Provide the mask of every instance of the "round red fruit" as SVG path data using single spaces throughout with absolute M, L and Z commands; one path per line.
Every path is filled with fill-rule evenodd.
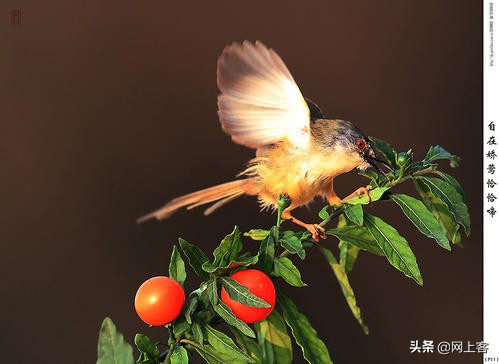
M 147 280 L 138 288 L 135 298 L 135 308 L 138 315 L 145 323 L 154 326 L 158 326 L 168 324 L 178 317 L 185 301 L 185 294 L 180 284 L 171 278 L 163 276 L 158 276 Z
M 253 269 L 248 269 L 237 272 L 229 277 L 233 279 L 247 288 L 251 293 L 267 302 L 271 306 L 267 308 L 249 306 L 230 298 L 226 291 L 222 287 L 221 294 L 221 300 L 233 311 L 237 318 L 247 323 L 254 323 L 262 320 L 270 314 L 274 308 L 276 297 L 275 289 L 271 279 L 261 271 Z

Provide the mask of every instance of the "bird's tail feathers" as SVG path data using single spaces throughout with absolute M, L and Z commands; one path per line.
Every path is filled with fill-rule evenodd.
M 236 180 L 218 185 L 175 198 L 159 209 L 153 212 L 143 216 L 136 220 L 139 224 L 150 219 L 155 218 L 159 220 L 168 218 L 176 211 L 184 206 L 189 210 L 196 207 L 213 202 L 216 202 L 203 213 L 208 216 L 210 214 L 220 207 L 236 198 L 245 194 L 253 194 L 251 191 L 254 184 L 254 178 L 248 178 L 246 179 Z

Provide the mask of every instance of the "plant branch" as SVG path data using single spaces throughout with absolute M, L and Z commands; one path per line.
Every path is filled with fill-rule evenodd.
M 170 363 L 170 360 L 173 352 L 174 346 L 175 345 L 171 345 L 169 350 L 168 351 L 164 361 L 164 363 Z
M 386 179 L 386 183 L 387 182 L 393 187 L 403 182 L 416 176 L 418 176 L 431 173 L 437 169 L 437 165 L 432 165 L 422 170 L 418 170 L 406 176 L 402 175 L 395 180 L 389 181 L 391 180 Z M 329 223 L 339 217 L 344 211 L 344 206 L 340 205 L 340 206 L 333 210 L 331 214 L 318 225 L 324 227 Z M 308 233 L 303 235 L 305 236 L 301 238 L 302 242 L 307 240 L 309 237 Z M 285 251 L 279 256 L 284 257 L 289 255 L 289 252 Z
M 159 358 L 159 362 L 161 363 L 166 362 L 166 359 L 170 351 L 171 350 L 167 349 L 162 353 L 160 354 Z
M 341 215 L 344 211 L 344 207 L 343 206 L 339 206 L 341 207 L 336 208 L 330 215 L 319 224 L 319 226 L 323 227 L 327 225 L 327 224 Z
M 164 362 L 166 363 L 170 363 L 170 359 L 172 355 L 174 347 L 175 347 L 176 343 L 175 337 L 172 326 L 168 324 L 167 328 L 169 333 L 169 337 L 168 342 L 169 348 L 166 356 Z

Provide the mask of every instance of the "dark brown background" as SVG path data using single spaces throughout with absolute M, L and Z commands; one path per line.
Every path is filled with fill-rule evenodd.
M 254 152 L 236 145 L 219 129 L 216 113 L 215 61 L 225 45 L 235 40 L 261 40 L 281 53 L 304 94 L 316 101 L 329 116 L 350 119 L 367 133 L 387 140 L 402 151 L 414 147 L 416 157 L 423 157 L 428 146 L 439 143 L 462 157 L 462 168 L 452 171 L 466 190 L 474 229 L 464 248 L 447 252 L 416 232 L 393 204 L 370 209 L 397 227 L 408 239 L 417 256 L 426 284 L 421 288 L 382 259 L 362 253 L 350 279 L 372 334 L 365 337 L 350 313 L 332 273 L 319 255 L 311 253 L 300 269 L 309 288 L 287 290 L 302 311 L 306 313 L 330 349 L 335 363 L 480 363 L 478 354 L 409 355 L 410 340 L 481 340 L 482 331 L 481 138 L 482 102 L 481 1 L 417 1 L 295 2 L 179 2 L 165 1 L 133 2 L 92 0 L 83 2 L 14 0 L 1 3 L 0 111 L 1 275 L 2 279 L 1 324 L 2 362 L 43 363 L 90 363 L 96 360 L 97 333 L 103 316 L 110 315 L 130 342 L 137 331 L 159 340 L 165 331 L 147 328 L 134 314 L 133 299 L 137 286 L 150 276 L 165 274 L 172 243 L 180 235 L 209 251 L 236 223 L 244 230 L 272 225 L 275 217 L 260 213 L 253 198 L 242 198 L 205 219 L 200 210 L 179 213 L 166 222 L 136 225 L 133 219 L 175 196 L 232 179 Z M 338 192 L 343 196 L 366 181 L 354 173 L 338 178 Z M 9 26 L 9 8 L 22 8 L 22 25 Z M 314 220 L 320 203 L 296 213 L 305 220 Z M 323 243 L 332 248 L 336 243 L 331 237 Z

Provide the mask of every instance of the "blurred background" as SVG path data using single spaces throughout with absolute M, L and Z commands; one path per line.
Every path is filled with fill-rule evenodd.
M 220 130 L 216 110 L 216 61 L 224 46 L 236 40 L 260 40 L 280 53 L 304 94 L 319 104 L 327 116 L 351 120 L 366 133 L 386 140 L 399 150 L 414 149 L 415 158 L 423 158 L 429 146 L 439 144 L 462 157 L 461 167 L 452 171 L 444 161 L 442 169 L 455 175 L 464 187 L 472 219 L 472 235 L 450 253 L 415 231 L 395 204 L 381 203 L 367 209 L 395 226 L 406 237 L 416 255 L 425 282 L 421 288 L 381 258 L 361 253 L 351 275 L 351 282 L 371 333 L 366 337 L 351 314 L 331 270 L 318 252 L 309 252 L 306 262 L 298 262 L 307 288 L 286 290 L 307 315 L 328 347 L 335 363 L 481 363 L 479 354 L 409 354 L 410 340 L 480 341 L 482 336 L 482 215 L 481 174 L 482 128 L 482 3 L 478 1 L 417 1 L 185 2 L 160 1 L 134 2 L 89 0 L 84 2 L 12 0 L 0 4 L 0 108 L 3 114 L 0 123 L 0 220 L 2 296 L 1 302 L 3 363 L 94 363 L 98 333 L 103 317 L 110 316 L 130 343 L 137 331 L 158 340 L 166 337 L 165 329 L 149 328 L 134 314 L 133 301 L 137 287 L 149 277 L 166 274 L 171 248 L 180 236 L 210 252 L 236 223 L 244 231 L 254 227 L 267 228 L 275 222 L 275 216 L 260 212 L 254 198 L 241 198 L 206 218 L 201 210 L 181 211 L 168 220 L 137 225 L 134 219 L 162 205 L 170 198 L 232 179 L 255 153 L 234 143 Z M 335 180 L 337 192 L 343 197 L 367 181 L 353 172 Z M 322 201 L 296 212 L 297 217 L 309 221 L 316 220 Z M 11 25 L 8 17 L 12 8 L 21 9 L 21 25 Z M 397 187 L 398 192 L 416 194 L 411 185 Z M 334 249 L 338 242 L 331 237 L 322 244 Z M 187 280 L 192 288 L 199 283 L 191 272 Z M 296 363 L 303 362 L 296 348 Z

